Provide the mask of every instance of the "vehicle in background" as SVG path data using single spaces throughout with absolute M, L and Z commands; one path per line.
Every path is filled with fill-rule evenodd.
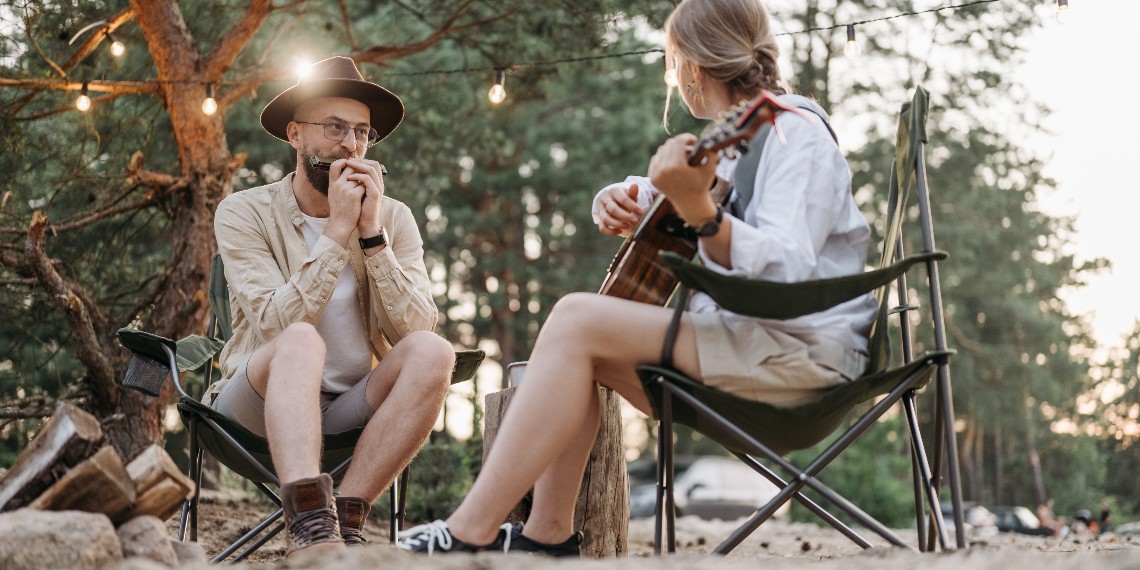
M 966 536 L 972 538 L 995 536 L 999 531 L 996 525 L 997 516 L 986 507 L 973 503 L 963 503 L 963 515 Z M 946 527 L 947 533 L 953 536 L 956 527 L 952 512 L 952 502 L 943 500 L 941 507 L 943 517 Z
M 996 517 L 995 524 L 999 531 L 1040 536 L 1050 536 L 1054 533 L 1053 529 L 1043 526 L 1037 516 L 1026 507 L 1016 506 L 1002 506 L 991 509 Z
M 701 518 L 731 520 L 750 515 L 778 493 L 778 488 L 760 474 L 735 459 L 715 456 L 703 456 L 692 458 L 675 458 L 674 494 L 677 516 L 694 515 Z M 656 495 L 656 461 L 650 460 L 631 463 L 629 469 L 631 490 L 630 497 L 631 518 L 654 517 Z M 775 517 L 786 517 L 790 506 L 786 504 L 776 511 Z

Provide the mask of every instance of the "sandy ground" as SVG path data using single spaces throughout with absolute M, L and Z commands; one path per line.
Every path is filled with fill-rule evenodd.
M 557 568 L 663 570 L 699 567 L 703 570 L 756 568 L 761 563 L 766 570 L 801 569 L 837 570 L 984 569 L 1002 570 L 1081 569 L 1111 570 L 1140 569 L 1140 536 L 1069 537 L 1064 540 L 1002 533 L 971 537 L 969 550 L 957 552 L 919 553 L 889 546 L 873 535 L 866 537 L 877 547 L 864 551 L 836 531 L 811 524 L 769 521 L 727 557 L 708 554 L 736 525 L 687 517 L 678 520 L 678 553 L 664 558 L 652 557 L 653 521 L 641 519 L 631 521 L 629 539 L 630 556 L 622 559 L 594 560 L 557 560 L 527 555 L 480 554 L 426 558 L 397 550 L 387 544 L 387 526 L 382 513 L 374 513 L 365 531 L 372 544 L 366 548 L 349 550 L 331 556 L 284 561 L 284 539 L 278 535 L 240 566 L 248 568 L 340 568 L 358 570 L 365 568 L 502 569 Z M 199 542 L 211 557 L 271 511 L 239 495 L 207 494 L 200 509 Z M 133 559 L 115 567 L 119 570 L 138 570 L 160 566 Z M 897 531 L 904 540 L 915 541 L 914 531 L 905 529 Z M 178 517 L 167 522 L 172 535 L 177 532 Z

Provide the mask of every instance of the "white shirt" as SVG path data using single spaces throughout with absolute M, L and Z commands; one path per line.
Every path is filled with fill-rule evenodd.
M 361 314 L 357 298 L 357 285 L 351 266 L 346 266 L 340 275 L 330 298 L 315 326 L 325 343 L 326 355 L 321 390 L 325 392 L 344 393 L 368 375 L 375 365 L 365 326 L 364 318 Z M 328 219 L 311 217 L 302 213 L 303 219 L 301 228 L 310 253 L 325 230 Z
M 820 118 L 806 112 L 807 117 L 787 112 L 779 114 L 763 148 L 755 179 L 753 196 L 744 213 L 744 221 L 725 213 L 726 218 L 732 218 L 731 270 L 721 266 L 707 256 L 703 244 L 699 245 L 699 256 L 705 266 L 719 273 L 778 282 L 799 282 L 861 273 L 864 269 L 870 231 L 851 194 L 850 174 L 845 160 Z M 822 335 L 855 350 L 867 351 L 867 336 L 877 308 L 872 293 L 821 312 L 787 320 L 755 319 L 729 313 L 733 320 L 753 321 L 800 338 Z M 601 196 L 612 188 L 638 184 L 638 204 L 643 210 L 649 207 L 658 191 L 646 177 L 630 176 L 625 181 L 604 187 L 594 199 L 593 210 L 596 224 Z M 701 313 L 722 310 L 706 294 L 696 294 L 691 301 L 690 312 Z M 722 157 L 716 169 L 718 177 L 732 182 L 737 160 Z M 781 101 L 797 104 L 808 100 L 796 95 L 783 95 Z M 777 129 L 783 134 L 785 142 L 780 141 Z

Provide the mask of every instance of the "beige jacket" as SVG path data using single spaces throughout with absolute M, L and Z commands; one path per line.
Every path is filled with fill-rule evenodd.
M 406 205 L 385 195 L 381 206 L 380 223 L 387 230 L 390 245 L 371 257 L 364 256 L 354 231 L 347 250 L 326 236 L 321 236 L 310 255 L 301 230 L 302 215 L 293 192 L 292 173 L 279 182 L 234 193 L 220 203 L 215 216 L 215 233 L 228 282 L 234 333 L 221 353 L 222 380 L 214 384 L 203 399 L 208 404 L 253 352 L 281 333 L 288 325 L 299 322 L 317 323 L 344 267 L 349 264 L 357 280 L 359 306 L 375 357 L 380 360 L 395 343 L 413 331 L 435 329 L 438 311 L 431 294 L 424 259 L 423 242 L 412 213 Z

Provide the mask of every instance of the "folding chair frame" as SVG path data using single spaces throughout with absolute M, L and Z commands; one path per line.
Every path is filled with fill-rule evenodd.
M 678 385 L 685 377 L 671 368 L 672 327 L 663 354 L 663 367 L 639 366 L 639 373 L 661 389 L 658 435 L 657 499 L 655 513 L 655 553 L 660 554 L 663 540 L 667 541 L 670 554 L 675 551 L 675 516 L 673 456 L 673 399 L 690 407 L 728 433 L 743 448 L 763 457 L 791 475 L 787 481 L 750 454 L 733 451 L 740 459 L 780 488 L 779 494 L 752 514 L 747 521 L 713 551 L 726 555 L 790 499 L 794 499 L 864 549 L 873 546 L 849 526 L 800 492 L 807 486 L 836 507 L 896 547 L 911 548 L 899 536 L 816 479 L 820 472 L 896 403 L 902 406 L 910 439 L 918 550 L 933 551 L 936 545 L 946 551 L 947 539 L 940 501 L 943 468 L 948 473 L 957 548 L 966 547 L 949 366 L 950 351 L 946 344 L 941 293 L 926 176 L 923 133 L 918 140 L 913 164 L 904 164 L 913 169 L 929 292 L 935 350 L 916 357 L 907 312 L 918 308 L 909 303 L 905 271 L 895 279 L 899 305 L 888 312 L 899 315 L 903 365 L 896 370 L 906 369 L 904 378 L 807 466 L 801 470 Z M 935 376 L 934 447 L 929 456 L 923 442 L 916 410 L 916 392 L 933 372 Z M 688 287 L 681 285 L 673 321 L 675 328 L 688 300 Z M 903 243 L 898 239 L 892 253 L 895 261 L 904 259 Z
M 199 422 L 203 422 L 219 435 L 269 482 L 279 488 L 281 483 L 274 473 L 244 448 L 229 431 L 211 418 L 195 415 L 187 422 L 190 450 L 190 463 L 187 476 L 196 483 L 194 494 L 183 505 L 179 527 L 178 539 L 185 542 L 188 529 L 191 541 L 197 541 L 198 508 L 202 475 L 203 448 L 199 446 L 198 436 Z M 218 564 L 264 532 L 276 522 L 275 526 L 237 556 L 229 564 L 239 563 L 270 540 L 284 529 L 284 521 L 278 522 L 284 514 L 280 498 L 265 482 L 253 481 L 254 485 L 278 507 L 276 511 L 210 560 L 210 564 Z M 390 488 L 390 542 L 396 545 L 399 530 L 403 527 L 406 512 L 407 488 L 410 470 L 407 466 Z M 168 357 L 173 381 L 181 399 L 196 401 L 183 387 L 180 377 L 175 352 L 163 343 L 162 348 Z M 351 461 L 351 455 L 331 470 L 330 474 L 335 480 L 346 471 Z M 205 385 L 209 385 L 212 373 L 208 368 Z M 216 324 L 215 318 L 211 317 L 210 330 L 214 331 Z

